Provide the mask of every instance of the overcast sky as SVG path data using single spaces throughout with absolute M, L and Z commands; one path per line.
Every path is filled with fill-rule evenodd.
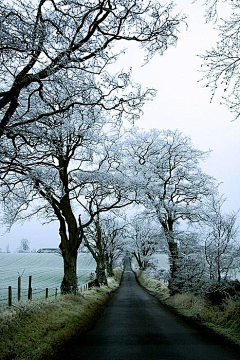
M 204 10 L 200 4 L 191 4 L 191 0 L 179 0 L 178 4 L 182 11 L 188 14 L 188 31 L 184 27 L 180 33 L 177 47 L 169 49 L 162 57 L 156 56 L 146 67 L 141 67 L 141 54 L 134 45 L 124 58 L 118 62 L 120 67 L 133 67 L 133 76 L 136 82 L 140 82 L 145 86 L 157 88 L 158 93 L 154 101 L 146 105 L 144 109 L 144 115 L 136 125 L 147 129 L 151 128 L 179 130 L 185 134 L 190 136 L 194 145 L 202 150 L 212 149 L 211 158 L 202 166 L 205 172 L 215 177 L 221 183 L 220 190 L 227 198 L 226 211 L 237 210 L 240 206 L 239 188 L 240 184 L 240 168 L 239 164 L 240 150 L 240 120 L 232 122 L 233 116 L 226 107 L 219 105 L 220 100 L 218 96 L 210 104 L 210 92 L 197 81 L 201 78 L 200 68 L 201 60 L 196 54 L 202 54 L 216 43 L 217 35 L 212 26 L 204 23 Z M 44 226 L 37 222 L 26 223 L 22 226 L 14 226 L 10 232 L 0 237 L 0 248 L 5 251 L 7 244 L 13 252 L 20 244 L 22 238 L 28 238 L 31 248 L 37 249 L 41 247 L 57 247 L 59 243 L 57 223 Z M 3 228 L 1 234 L 5 233 Z

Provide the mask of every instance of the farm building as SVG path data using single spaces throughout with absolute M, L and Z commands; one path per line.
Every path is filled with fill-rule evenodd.
M 59 253 L 60 251 L 60 249 L 58 248 L 42 248 L 38 250 L 37 253 Z

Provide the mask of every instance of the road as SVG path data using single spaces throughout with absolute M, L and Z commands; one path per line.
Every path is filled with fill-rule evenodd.
M 80 337 L 70 349 L 68 349 L 61 359 L 76 360 L 159 360 L 240 360 L 240 352 L 226 344 L 221 338 L 202 328 L 196 327 L 192 327 L 161 305 L 157 299 L 149 294 L 138 285 L 127 261 L 125 268 L 122 284 L 108 304 L 102 315 L 93 329 Z

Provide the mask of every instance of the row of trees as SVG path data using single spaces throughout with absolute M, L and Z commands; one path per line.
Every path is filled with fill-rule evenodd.
M 129 252 L 135 257 L 141 268 L 145 268 L 149 257 L 160 247 L 169 253 L 170 267 L 170 287 L 173 292 L 186 280 L 185 270 L 190 267 L 189 252 L 194 254 L 193 247 L 199 245 L 199 239 L 195 236 L 194 242 L 186 229 L 190 226 L 204 223 L 207 228 L 205 246 L 206 260 L 212 270 L 211 278 L 214 279 L 217 267 L 219 282 L 225 271 L 226 275 L 233 263 L 226 265 L 223 256 L 217 256 L 218 265 L 215 258 L 216 238 L 219 243 L 219 251 L 226 255 L 230 247 L 237 234 L 235 226 L 237 214 L 221 215 L 223 200 L 218 195 L 217 183 L 213 178 L 203 173 L 200 167 L 200 161 L 208 157 L 208 153 L 197 150 L 192 144 L 189 138 L 176 131 L 162 131 L 154 130 L 146 132 L 134 128 L 134 132 L 129 130 L 114 142 L 97 143 L 89 137 L 87 148 L 92 150 L 90 159 L 84 158 L 84 167 L 80 167 L 80 160 L 84 153 L 82 145 L 75 149 L 74 161 L 69 169 L 65 168 L 66 187 L 62 189 L 60 179 L 62 169 L 54 157 L 51 164 L 50 157 L 47 162 L 47 174 L 45 169 L 46 163 L 39 163 L 34 169 L 34 177 L 19 181 L 19 175 L 12 171 L 7 184 L 1 187 L 4 200 L 4 212 L 5 222 L 21 221 L 37 214 L 47 216 L 49 221 L 59 220 L 61 238 L 60 249 L 64 259 L 65 269 L 62 289 L 66 289 L 66 280 L 72 289 L 75 285 L 77 251 L 82 241 L 92 254 L 97 264 L 97 276 L 99 283 L 106 284 L 106 272 L 111 275 L 114 262 L 120 255 Z M 133 204 L 146 208 L 143 213 L 130 221 L 122 219 L 117 221 L 118 216 L 117 210 Z M 82 213 L 77 224 L 75 212 L 81 209 Z M 234 248 L 237 260 L 238 249 L 236 244 Z M 84 168 L 87 164 L 92 171 Z M 68 222 L 63 222 L 63 214 Z M 48 139 L 51 146 L 52 137 Z M 17 164 L 14 159 L 11 164 Z M 75 243 L 75 248 L 69 246 Z
M 121 71 L 114 75 L 109 69 L 124 52 L 116 43 L 127 45 L 136 41 L 146 53 L 145 62 L 149 61 L 156 53 L 163 54 L 168 47 L 176 43 L 179 26 L 185 20 L 184 16 L 175 13 L 173 4 L 162 5 L 157 1 L 138 2 L 134 0 L 125 0 L 117 3 L 110 0 L 74 1 L 74 6 L 71 0 L 40 0 L 36 2 L 16 0 L 13 4 L 3 1 L 0 5 L 0 74 L 1 78 L 0 99 L 0 195 L 3 207 L 2 221 L 10 227 L 14 222 L 27 220 L 34 216 L 43 217 L 47 222 L 58 221 L 61 251 L 64 264 L 64 276 L 61 287 L 63 294 L 77 289 L 76 267 L 78 247 L 84 242 L 98 262 L 97 274 L 101 283 L 105 282 L 103 267 L 107 265 L 110 274 L 114 259 L 109 244 L 116 229 L 119 237 L 123 237 L 124 224 L 116 225 L 113 218 L 103 218 L 104 214 L 137 204 L 146 208 L 145 216 L 142 237 L 156 239 L 148 219 L 154 218 L 159 225 L 168 248 L 170 259 L 171 289 L 179 273 L 179 241 L 176 235 L 179 223 L 194 223 L 200 221 L 204 213 L 203 206 L 211 196 L 217 193 L 215 180 L 202 172 L 199 163 L 209 155 L 194 148 L 189 139 L 177 131 L 138 131 L 129 125 L 141 115 L 143 105 L 155 95 L 155 89 L 142 90 L 140 85 L 133 83 L 130 71 Z
M 174 274 L 168 271 L 167 264 L 162 264 L 162 254 L 169 254 L 171 262 L 171 254 L 167 246 L 167 240 L 163 233 L 159 232 L 157 236 L 157 242 L 153 245 L 153 237 L 149 243 L 147 236 L 145 242 L 138 241 L 137 245 L 130 241 L 133 256 L 137 249 L 138 252 L 138 258 L 136 258 L 139 268 L 149 271 L 154 277 L 166 281 L 170 281 L 170 289 L 173 293 L 181 291 L 199 291 L 206 283 L 221 283 L 227 280 L 235 279 L 239 276 L 240 262 L 240 247 L 239 234 L 237 222 L 237 213 L 233 212 L 228 214 L 224 213 L 224 198 L 215 196 L 212 200 L 212 203 L 208 202 L 208 210 L 202 219 L 187 227 L 175 226 L 174 231 L 177 252 L 177 256 L 175 256 L 176 270 Z M 151 257 L 155 252 L 155 256 L 160 250 L 160 262 L 157 256 Z M 141 231 L 138 236 L 141 238 Z M 153 221 L 152 226 L 155 226 Z
M 157 217 L 150 213 L 148 208 L 143 208 L 133 216 L 128 217 L 118 214 L 107 214 L 99 216 L 86 233 L 85 244 L 94 257 L 97 263 L 97 280 L 103 284 L 107 284 L 106 275 L 112 276 L 113 263 L 118 263 L 126 255 L 134 259 L 140 269 L 150 271 L 153 276 L 169 282 L 171 293 L 193 290 L 199 291 L 207 283 L 220 283 L 229 279 L 234 279 L 239 272 L 240 264 L 240 243 L 238 238 L 237 213 L 224 214 L 224 198 L 216 194 L 208 197 L 198 208 L 202 218 L 191 222 L 187 221 L 187 226 L 183 226 L 183 223 L 175 223 L 173 231 L 176 250 L 173 260 L 170 250 L 167 236 L 158 222 Z M 163 256 L 165 260 L 168 253 L 170 264 L 175 260 L 175 272 L 169 271 L 166 260 L 162 264 Z M 144 205 L 144 197 L 140 200 Z
M 141 90 L 141 86 L 132 82 L 130 71 L 114 73 L 108 71 L 109 65 L 113 64 L 124 51 L 115 45 L 120 42 L 127 46 L 132 42 L 137 42 L 146 53 L 145 62 L 149 61 L 156 53 L 162 55 L 168 47 L 176 43 L 179 25 L 185 19 L 174 12 L 173 4 L 162 5 L 157 1 L 138 2 L 134 0 L 126 0 L 119 2 L 108 0 L 77 1 L 67 0 L 39 0 L 35 2 L 17 0 L 13 3 L 4 0 L 0 5 L 0 75 L 1 79 L 0 98 L 0 116 L 1 166 L 0 170 L 1 194 L 4 216 L 3 221 L 11 226 L 15 221 L 21 221 L 34 215 L 43 216 L 48 222 L 56 220 L 59 224 L 60 248 L 64 262 L 64 276 L 61 288 L 63 293 L 76 290 L 77 285 L 76 270 L 77 251 L 84 238 L 84 233 L 99 213 L 126 206 L 134 201 L 137 189 L 135 185 L 124 172 L 119 147 L 117 153 L 113 145 L 122 135 L 122 124 L 125 120 L 132 121 L 140 116 L 144 102 L 152 98 L 156 92 L 152 89 Z

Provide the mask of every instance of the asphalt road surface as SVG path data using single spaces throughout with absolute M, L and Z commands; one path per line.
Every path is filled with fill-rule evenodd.
M 108 304 L 96 325 L 92 330 L 80 337 L 61 359 L 68 360 L 140 360 L 236 360 L 240 359 L 240 352 L 226 343 L 219 337 L 206 330 L 201 327 L 192 327 L 163 307 L 156 298 L 150 295 L 136 283 L 135 277 L 131 270 L 128 262 L 126 262 L 125 271 L 123 277 L 122 284 Z

